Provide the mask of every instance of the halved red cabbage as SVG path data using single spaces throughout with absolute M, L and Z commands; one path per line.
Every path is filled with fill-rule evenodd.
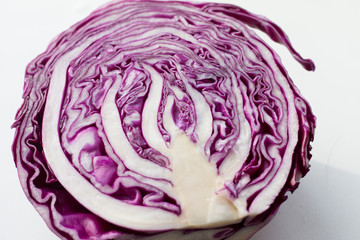
M 308 70 L 315 70 L 313 62 L 300 56 L 293 48 L 284 32 L 276 25 L 262 16 L 255 15 L 239 7 L 227 4 L 154 1 L 117 1 L 104 6 L 57 37 L 46 50 L 29 64 L 26 71 L 24 91 L 24 103 L 17 113 L 15 125 L 16 131 L 13 152 L 21 183 L 26 195 L 44 219 L 51 230 L 63 239 L 247 239 L 257 230 L 270 220 L 286 197 L 286 192 L 295 190 L 301 177 L 309 171 L 310 143 L 313 139 L 315 119 L 308 104 L 302 97 L 282 65 L 279 56 L 248 27 L 257 28 L 269 35 L 273 40 L 286 46 L 295 58 Z

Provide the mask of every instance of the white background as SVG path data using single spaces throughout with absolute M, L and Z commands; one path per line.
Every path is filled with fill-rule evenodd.
M 295 48 L 306 58 L 312 58 L 317 66 L 316 72 L 306 72 L 290 55 L 283 46 L 272 44 L 281 57 L 292 78 L 304 96 L 310 103 L 317 118 L 317 127 L 313 148 L 312 169 L 302 181 L 299 188 L 282 206 L 274 220 L 252 238 L 252 240 L 317 240 L 360 239 L 360 208 L 358 203 L 360 184 L 360 119 L 359 101 L 360 89 L 360 1 L 354 0 L 305 0 L 299 1 L 277 0 L 236 0 L 227 2 L 238 4 L 254 13 L 264 15 L 282 27 L 289 36 Z M 17 109 L 20 107 L 25 67 L 31 60 L 44 51 L 50 41 L 59 33 L 86 16 L 98 6 L 107 1 L 99 0 L 0 0 L 0 109 L 1 113 L 0 124 L 0 157 L 0 240 L 34 239 L 39 240 L 56 240 L 55 235 L 50 232 L 43 221 L 25 197 L 20 186 L 11 152 L 14 130 L 10 129 Z

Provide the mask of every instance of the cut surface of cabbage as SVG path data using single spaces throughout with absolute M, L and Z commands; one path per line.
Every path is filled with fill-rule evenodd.
M 15 123 L 16 135 L 13 147 L 14 155 L 24 191 L 52 230 L 63 239 L 136 239 L 144 237 L 159 239 L 175 236 L 179 239 L 246 239 L 270 220 L 286 197 L 286 192 L 296 190 L 300 178 L 309 170 L 310 143 L 313 139 L 315 120 L 309 105 L 300 94 L 280 61 L 279 56 L 250 28 L 257 28 L 269 35 L 273 40 L 284 45 L 307 70 L 315 70 L 313 62 L 300 56 L 293 48 L 284 32 L 276 25 L 262 16 L 255 15 L 239 7 L 227 4 L 154 1 L 116 1 L 102 7 L 58 36 L 43 54 L 39 55 L 27 68 L 24 98 L 24 103 L 18 112 Z

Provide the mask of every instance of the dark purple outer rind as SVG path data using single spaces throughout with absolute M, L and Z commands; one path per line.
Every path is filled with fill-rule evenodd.
M 100 14 L 106 7 L 96 11 L 87 18 L 61 34 L 51 43 L 46 51 L 31 62 L 26 69 L 24 92 L 23 97 L 24 101 L 17 113 L 15 122 L 13 126 L 16 130 L 15 137 L 12 149 L 21 184 L 25 193 L 28 198 L 44 219 L 51 230 L 63 239 L 75 239 L 66 229 L 74 229 L 80 239 L 89 239 L 95 236 L 99 239 L 124 239 L 130 236 L 148 236 L 156 233 L 142 232 L 123 228 L 112 224 L 90 212 L 75 200 L 57 180 L 47 163 L 43 150 L 41 132 L 43 115 L 48 87 L 53 67 L 51 63 L 52 52 L 74 31 L 80 28 L 84 22 L 88 21 L 96 15 Z M 278 62 L 281 71 L 288 79 L 299 100 L 299 107 L 297 107 L 299 118 L 299 140 L 296 146 L 293 158 L 291 170 L 285 185 L 269 209 L 256 217 L 245 219 L 240 223 L 220 228 L 218 232 L 212 239 L 225 239 L 245 227 L 269 221 L 275 214 L 282 202 L 286 200 L 288 191 L 292 192 L 298 187 L 299 179 L 305 175 L 309 169 L 310 152 L 311 148 L 310 143 L 314 139 L 315 118 L 308 103 L 302 98 L 299 91 L 294 85 L 283 66 Z M 241 21 L 252 27 L 259 29 L 269 35 L 273 40 L 286 46 L 297 61 L 308 70 L 316 70 L 312 60 L 303 59 L 292 47 L 286 34 L 275 24 L 263 17 L 251 13 L 239 7 L 231 5 L 210 3 L 198 4 L 183 2 L 183 4 L 192 5 L 197 8 L 211 7 L 214 14 L 223 14 Z M 61 216 L 62 220 L 58 226 L 56 220 Z M 189 232 L 185 229 L 183 233 L 185 237 Z M 114 3 L 108 6 L 117 5 Z

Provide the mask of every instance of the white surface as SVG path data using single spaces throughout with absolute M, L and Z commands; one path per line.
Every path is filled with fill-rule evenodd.
M 236 2 L 252 12 L 264 15 L 282 27 L 289 36 L 294 46 L 304 57 L 313 59 L 317 67 L 316 72 L 307 72 L 295 62 L 282 46 L 275 46 L 294 81 L 305 97 L 311 104 L 318 119 L 313 151 L 312 168 L 297 190 L 281 208 L 274 220 L 255 236 L 251 240 L 273 240 L 277 239 L 304 240 L 317 240 L 360 239 L 359 217 L 360 208 L 358 203 L 360 178 L 360 155 L 358 151 L 358 137 L 360 133 L 358 98 L 360 87 L 359 66 L 360 44 L 360 2 L 356 0 L 334 1 L 316 0 L 291 1 L 281 0 L 236 0 L 226 2 Z M 0 175 L 0 240 L 26 239 L 51 240 L 57 239 L 47 228 L 21 190 L 11 152 L 11 147 L 14 131 L 10 129 L 16 112 L 22 101 L 21 97 L 23 84 L 24 71 L 27 63 L 44 51 L 51 39 L 74 23 L 82 19 L 105 0 L 58 0 L 54 1 L 36 0 L 0 0 L 0 71 L 1 75 L 0 102 L 1 106 L 0 133 L 1 148 Z

